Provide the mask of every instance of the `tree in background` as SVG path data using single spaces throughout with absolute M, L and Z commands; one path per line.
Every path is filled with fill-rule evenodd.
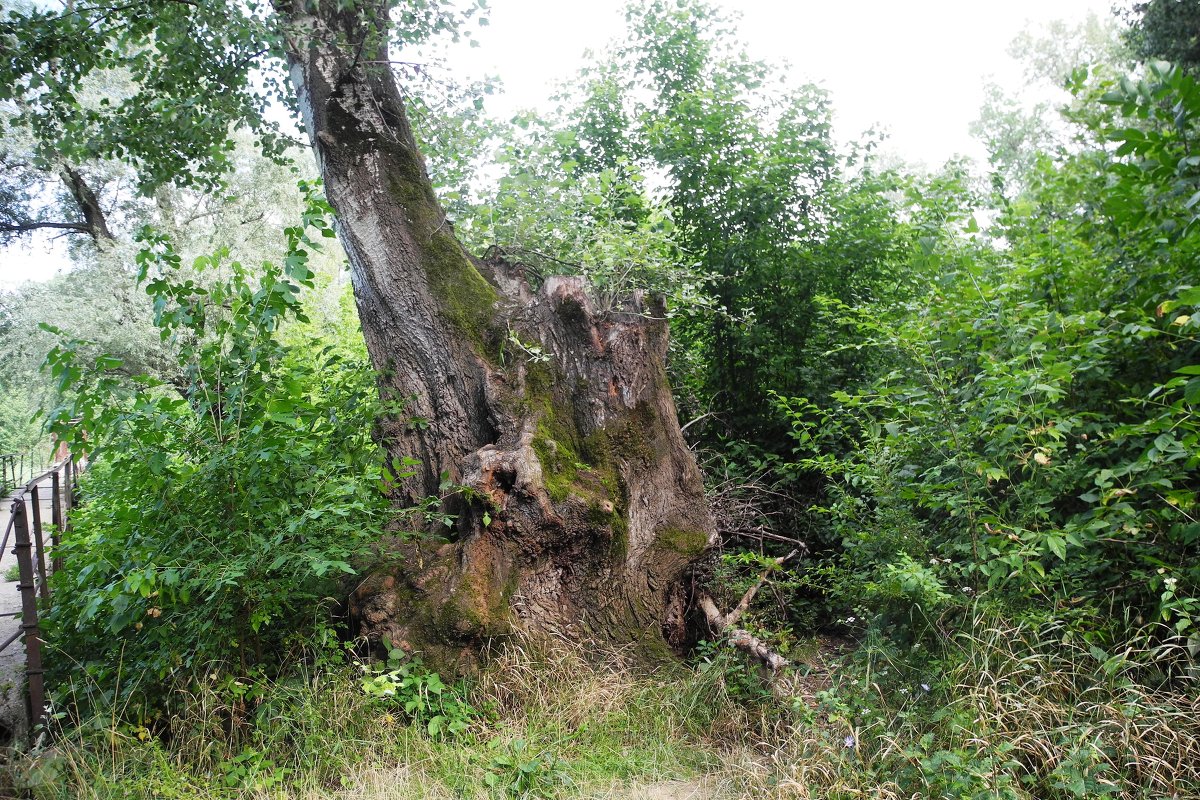
M 876 171 L 869 158 L 870 142 L 845 158 L 833 144 L 829 100 L 824 92 L 811 84 L 788 89 L 772 69 L 737 50 L 727 20 L 704 3 L 645 2 L 631 5 L 626 13 L 633 35 L 614 55 L 623 79 L 623 108 L 617 113 L 613 81 L 603 70 L 589 85 L 577 128 L 581 164 L 615 164 L 629 152 L 646 174 L 664 176 L 664 199 L 679 229 L 677 238 L 683 251 L 696 261 L 722 314 L 681 320 L 678 332 L 700 366 L 697 391 L 730 434 L 773 449 L 781 431 L 769 399 L 770 391 L 803 391 L 816 395 L 855 379 L 855 366 L 846 359 L 830 358 L 818 298 L 825 296 L 856 303 L 882 292 L 903 291 L 889 272 L 905 247 L 888 194 L 900 188 L 893 177 Z
M 825 469 L 830 478 L 831 520 L 843 539 L 842 567 L 833 590 L 883 629 L 908 634 L 935 615 L 982 601 L 1037 624 L 1070 626 L 1102 648 L 1145 648 L 1148 668 L 1182 677 L 1200 645 L 1200 528 L 1196 521 L 1198 472 L 1195 406 L 1200 397 L 1195 277 L 1197 172 L 1190 147 L 1200 116 L 1200 90 L 1180 68 L 1158 62 L 1138 79 L 1077 70 L 1071 82 L 1087 114 L 1071 114 L 1086 146 L 1037 158 L 1017 199 L 1007 202 L 987 235 L 971 220 L 972 204 L 952 201 L 931 259 L 928 293 L 892 315 L 870 306 L 852 312 L 890 365 L 865 392 L 838 394 L 835 407 L 823 411 L 798 400 L 787 403 L 806 466 Z M 846 458 L 821 441 L 855 437 L 859 446 Z
M 1084 129 L 1069 122 L 1066 118 L 1095 113 L 1093 104 L 1072 94 L 1068 89 L 1073 73 L 1082 66 L 1112 78 L 1125 74 L 1133 67 L 1133 57 L 1124 39 L 1124 30 L 1113 17 L 1099 17 L 1093 14 L 1074 26 L 1058 20 L 1040 30 L 1026 29 L 1012 42 L 1008 50 L 1010 56 L 1023 65 L 1021 86 L 1004 87 L 989 81 L 979 118 L 971 124 L 971 132 L 987 147 L 995 189 L 1009 201 L 1028 188 L 1025 180 L 1037 171 L 1037 159 L 1075 151 L 1096 144 L 1080 137 L 1087 137 Z M 1065 107 L 1071 110 L 1066 116 L 1058 112 Z
M 1177 63 L 1187 69 L 1194 70 L 1200 63 L 1200 7 L 1191 0 L 1151 0 L 1135 3 L 1126 15 L 1129 22 L 1128 41 L 1139 57 L 1146 60 L 1162 59 Z

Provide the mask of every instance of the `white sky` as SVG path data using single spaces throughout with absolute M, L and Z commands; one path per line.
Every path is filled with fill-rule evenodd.
M 820 83 L 831 91 L 839 138 L 848 139 L 874 124 L 890 132 L 889 148 L 908 160 L 937 166 L 955 153 L 983 158 L 982 149 L 969 137 L 968 126 L 981 108 L 984 84 L 992 75 L 1004 86 L 1019 86 L 1020 67 L 1005 53 L 1010 41 L 1026 27 L 1059 19 L 1080 21 L 1090 12 L 1108 16 L 1114 0 L 807 0 L 723 0 L 722 6 L 740 13 L 739 34 L 751 57 L 777 63 L 788 62 L 789 81 Z M 466 77 L 501 76 L 506 94 L 489 101 L 493 111 L 504 116 L 519 108 L 545 106 L 556 82 L 569 79 L 583 63 L 585 50 L 599 50 L 623 33 L 623 0 L 490 0 L 490 25 L 476 33 L 480 48 L 454 50 L 450 62 Z M 0 288 L 12 287 L 26 280 L 45 280 L 67 264 L 61 249 L 40 238 L 30 246 L 0 250 Z
M 908 159 L 938 165 L 954 154 L 985 155 L 972 141 L 967 129 L 982 104 L 984 82 L 993 74 L 1002 85 L 1019 85 L 1020 67 L 1006 53 L 1009 44 L 1025 27 L 1057 20 L 1083 20 L 1089 12 L 1108 17 L 1114 0 L 777 0 L 716 0 L 723 8 L 739 13 L 738 34 L 752 58 L 788 65 L 787 75 L 794 83 L 816 82 L 831 91 L 840 136 L 847 139 L 875 124 L 890 131 L 892 148 Z M 504 81 L 506 95 L 490 105 L 501 112 L 544 103 L 556 81 L 569 78 L 584 62 L 584 50 L 599 50 L 624 32 L 623 0 L 489 0 L 491 24 L 477 35 L 481 48 L 461 48 L 455 62 L 475 75 L 496 74 Z

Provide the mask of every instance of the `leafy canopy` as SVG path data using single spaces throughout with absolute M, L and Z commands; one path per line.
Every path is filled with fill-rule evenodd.
M 147 194 L 167 184 L 215 189 L 229 166 L 235 130 L 251 130 L 264 153 L 282 159 L 291 128 L 279 122 L 278 107 L 294 108 L 294 97 L 285 75 L 284 38 L 291 23 L 288 5 L 263 2 L 140 0 L 116 4 L 84 0 L 61 9 L 10 8 L 0 27 L 0 101 L 14 104 L 19 111 L 10 124 L 26 128 L 36 136 L 38 156 L 46 168 L 60 157 L 75 162 L 112 158 L 134 166 L 140 189 Z M 391 16 L 390 40 L 398 45 L 422 41 L 440 33 L 458 37 L 461 23 L 487 8 L 482 1 L 460 10 L 441 0 L 372 5 L 370 9 Z M 87 85 L 114 73 L 129 80 L 126 92 L 85 102 Z

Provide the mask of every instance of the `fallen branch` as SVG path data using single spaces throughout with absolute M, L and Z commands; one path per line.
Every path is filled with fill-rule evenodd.
M 763 572 L 756 583 L 746 592 L 732 611 L 725 615 L 724 622 L 727 627 L 733 625 L 748 608 L 753 599 L 764 584 L 771 573 L 776 569 L 799 553 L 799 549 L 793 549 L 790 553 L 783 557 L 775 559 Z
M 724 634 L 731 645 L 763 663 L 774 674 L 789 664 L 788 660 L 774 651 L 766 644 L 745 629 L 734 627 L 737 621 L 745 612 L 756 595 L 773 571 L 798 554 L 799 550 L 794 550 L 787 555 L 774 560 L 763 572 L 756 583 L 748 589 L 736 606 L 727 614 L 722 614 L 710 595 L 704 594 L 699 597 L 699 604 L 710 627 L 714 632 Z

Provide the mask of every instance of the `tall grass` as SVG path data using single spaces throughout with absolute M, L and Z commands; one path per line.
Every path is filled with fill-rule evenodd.
M 849 670 L 834 689 L 819 699 L 817 712 L 790 728 L 789 735 L 753 779 L 746 796 L 793 798 L 1015 798 L 1034 800 L 1053 798 L 1200 798 L 1200 686 L 1186 678 L 1152 687 L 1154 653 L 1129 651 L 1110 655 L 1077 637 L 1064 624 L 1024 625 L 980 613 L 959 633 L 953 635 L 938 658 L 927 662 L 926 679 L 907 672 L 886 653 L 870 668 L 873 653 L 858 653 L 858 668 Z
M 136 722 L 123 721 L 119 709 L 57 732 L 49 747 L 19 759 L 12 769 L 15 787 L 29 789 L 36 798 L 303 798 L 333 796 L 351 798 L 486 797 L 488 772 L 503 772 L 503 759 L 516 753 L 526 762 L 540 761 L 530 796 L 603 796 L 631 784 L 682 779 L 720 769 L 723 749 L 740 746 L 741 731 L 751 730 L 750 714 L 725 695 L 720 674 L 704 674 L 676 666 L 659 675 L 637 670 L 621 653 L 590 654 L 566 644 L 551 650 L 513 642 L 496 647 L 485 669 L 461 690 L 478 713 L 466 735 L 431 737 L 423 726 L 409 724 L 402 708 L 364 693 L 358 668 L 300 668 L 295 679 L 263 685 L 205 678 L 180 691 L 173 719 Z
M 617 652 L 590 652 L 575 646 L 507 642 L 493 649 L 482 671 L 460 690 L 478 713 L 463 736 L 430 736 L 424 726 L 409 724 L 401 708 L 364 693 L 357 667 L 299 667 L 295 679 L 256 685 L 205 678 L 187 689 L 172 720 L 130 722 L 114 711 L 57 734 L 43 750 L 19 758 L 10 769 L 16 786 L 43 800 L 63 798 L 342 798 L 346 799 L 535 797 L 594 798 L 982 798 L 1200 798 L 1200 698 L 1192 681 L 1147 686 L 1148 653 L 1105 654 L 1059 625 L 1020 625 L 979 613 L 964 632 L 949 637 L 934 655 L 906 661 L 895 649 L 869 644 L 799 681 L 778 683 L 771 692 L 746 693 L 754 676 L 736 659 L 719 654 L 696 668 L 663 664 L 657 673 Z M 532 764 L 530 780 L 514 788 L 488 784 L 489 773 L 505 779 L 522 763 Z M 810 659 L 818 667 L 832 658 L 826 651 Z

